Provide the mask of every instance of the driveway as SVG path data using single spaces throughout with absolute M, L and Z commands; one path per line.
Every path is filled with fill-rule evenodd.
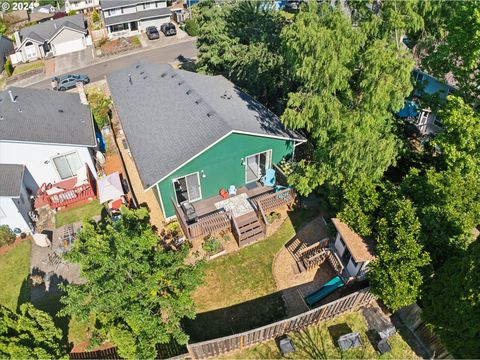
M 84 50 L 75 52 L 55 57 L 55 74 L 61 74 L 67 72 L 71 69 L 81 68 L 89 65 L 94 63 L 94 46 L 89 46 Z

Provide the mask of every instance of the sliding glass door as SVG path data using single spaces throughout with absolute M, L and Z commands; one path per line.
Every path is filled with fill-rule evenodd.
M 200 182 L 199 177 L 199 173 L 197 172 L 183 177 L 176 178 L 173 182 L 177 203 L 181 204 L 186 201 L 191 202 L 202 199 Z
M 246 173 L 245 178 L 245 182 L 248 183 L 256 181 L 265 175 L 267 169 L 271 167 L 271 150 L 266 151 L 246 157 L 245 164 L 245 171 Z

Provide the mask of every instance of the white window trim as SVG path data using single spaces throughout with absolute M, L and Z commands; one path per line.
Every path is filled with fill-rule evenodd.
M 58 170 L 54 161 L 54 159 L 61 157 L 65 157 L 74 153 L 76 153 L 80 163 L 82 163 L 82 161 L 79 155 L 77 150 L 73 150 L 75 151 L 72 151 L 54 156 L 50 158 L 50 161 L 57 175 L 61 182 L 62 181 L 73 178 L 74 177 L 78 175 L 76 174 L 73 175 L 73 176 L 62 179 L 62 178 Z
M 273 168 L 272 167 L 272 156 L 273 152 L 272 149 L 268 149 L 268 150 L 261 151 L 244 157 L 245 166 L 244 164 L 245 170 L 245 184 L 247 184 L 255 182 L 259 180 L 262 176 L 250 181 L 248 181 L 247 176 L 247 165 L 248 163 L 247 158 L 250 157 L 258 155 L 264 153 L 268 153 L 268 163 L 266 168 L 269 169 Z
M 192 173 L 176 177 L 177 178 L 172 179 L 172 183 L 173 189 L 174 190 L 175 200 L 178 206 L 180 206 L 179 202 L 178 204 L 178 199 L 176 195 L 175 185 L 175 181 L 176 181 L 181 178 L 185 178 L 186 179 L 187 187 L 187 193 L 188 201 L 189 203 L 193 203 L 199 201 L 203 199 L 201 182 L 200 181 L 200 174 L 198 171 Z M 198 199 L 192 200 L 190 199 L 190 195 L 188 189 L 188 181 L 187 177 L 192 175 L 196 175 L 198 180 L 199 186 L 199 192 L 200 196 Z

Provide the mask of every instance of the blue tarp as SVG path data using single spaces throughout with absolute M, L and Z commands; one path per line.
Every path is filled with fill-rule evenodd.
M 403 118 L 416 117 L 418 114 L 418 107 L 415 102 L 411 101 L 405 101 L 405 107 L 400 110 L 397 114 L 399 117 Z
M 102 134 L 100 131 L 96 130 L 95 133 L 100 152 L 105 153 L 106 149 L 106 147 L 104 139 Z
M 320 289 L 309 295 L 304 298 L 305 302 L 310 306 L 312 306 L 339 288 L 344 286 L 343 282 L 339 276 L 333 278 L 323 285 Z

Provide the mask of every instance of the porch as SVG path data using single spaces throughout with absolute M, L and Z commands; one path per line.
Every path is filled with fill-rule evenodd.
M 269 224 L 267 215 L 280 207 L 292 205 L 295 201 L 295 191 L 291 188 L 262 186 L 259 182 L 254 185 L 245 186 L 238 189 L 236 195 L 224 198 L 219 195 L 210 198 L 195 202 L 191 204 L 195 215 L 193 220 L 189 219 L 184 209 L 176 203 L 174 199 L 171 200 L 175 209 L 176 216 L 184 234 L 190 240 L 210 235 L 222 231 L 231 231 L 240 247 L 253 242 L 266 235 Z

